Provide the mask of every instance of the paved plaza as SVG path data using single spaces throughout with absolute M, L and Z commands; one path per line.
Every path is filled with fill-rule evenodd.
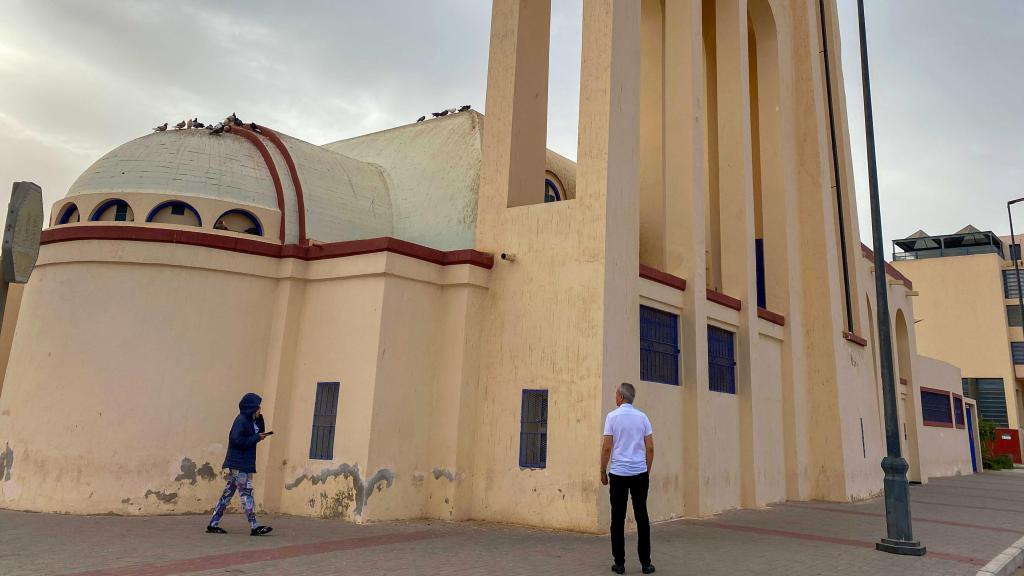
M 554 532 L 482 523 L 451 523 L 427 521 L 357 525 L 336 521 L 267 515 L 260 519 L 276 528 L 271 537 L 251 538 L 241 515 L 228 515 L 223 524 L 229 535 L 205 535 L 205 516 L 131 517 L 95 516 L 86 517 L 0 511 L 0 574 L 7 576 L 46 575 L 105 576 L 222 575 L 338 575 L 357 574 L 436 575 L 609 574 L 610 556 L 607 537 Z M 934 480 L 927 485 L 911 487 L 916 534 L 929 550 L 924 558 L 899 557 L 874 551 L 874 542 L 884 534 L 884 509 L 881 500 L 847 504 L 817 502 L 780 504 L 765 510 L 732 511 L 704 520 L 685 520 L 662 523 L 653 528 L 654 561 L 660 574 L 729 575 L 972 575 L 1024 534 L 1024 471 L 1012 471 Z M 641 573 L 634 556 L 627 559 L 627 573 Z M 635 540 L 629 537 L 627 544 L 635 551 Z

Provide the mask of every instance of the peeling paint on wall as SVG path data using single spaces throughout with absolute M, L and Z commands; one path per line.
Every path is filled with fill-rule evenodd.
M 446 478 L 450 482 L 456 482 L 456 474 L 446 468 L 435 468 L 433 471 L 433 475 L 436 481 L 442 478 Z
M 351 479 L 355 493 L 355 516 L 361 516 L 367 502 L 374 490 L 381 491 L 385 487 L 390 488 L 394 481 L 394 473 L 387 469 L 379 469 L 365 484 L 362 479 L 358 465 L 351 465 L 344 463 L 337 467 L 326 469 L 315 475 L 304 474 L 284 486 L 286 490 L 292 490 L 301 485 L 304 481 L 309 480 L 312 485 L 317 485 L 325 482 L 329 479 L 340 477 Z M 322 500 L 327 498 L 325 493 L 321 493 Z M 386 486 L 381 486 L 382 482 Z
M 204 463 L 200 468 L 194 461 L 187 457 L 182 459 L 180 466 L 181 473 L 175 477 L 175 481 L 188 481 L 192 485 L 197 484 L 199 478 L 210 482 L 216 478 L 216 474 L 209 462 Z
M 158 491 L 147 490 L 144 497 L 147 498 L 152 495 L 158 500 L 164 503 L 172 503 L 177 499 L 178 495 L 177 493 L 166 493 Z
M 0 454 L 0 481 L 11 481 L 11 471 L 13 466 L 14 454 L 8 443 L 5 442 L 5 449 Z

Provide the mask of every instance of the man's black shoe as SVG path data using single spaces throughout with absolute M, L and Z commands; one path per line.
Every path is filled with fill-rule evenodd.
M 652 564 L 649 564 L 642 566 L 642 573 L 645 574 L 651 574 L 655 572 L 655 566 Z
M 255 536 L 266 535 L 272 531 L 272 527 L 268 526 L 259 526 L 252 529 L 250 535 Z
M 228 532 L 218 526 L 208 525 L 206 529 L 206 533 L 226 534 Z
M 625 572 L 625 568 L 624 564 L 613 564 L 611 567 L 611 571 L 616 573 L 619 574 L 624 574 Z

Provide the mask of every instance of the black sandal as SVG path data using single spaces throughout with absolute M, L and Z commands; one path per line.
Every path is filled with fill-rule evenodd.
M 228 532 L 218 526 L 208 525 L 206 529 L 206 533 L 225 534 Z

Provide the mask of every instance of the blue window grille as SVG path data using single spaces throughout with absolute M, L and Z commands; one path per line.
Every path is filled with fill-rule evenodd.
M 956 426 L 961 427 L 965 425 L 963 400 L 962 398 L 954 396 L 953 400 L 954 404 L 954 418 Z
M 562 200 L 561 193 L 557 185 L 550 179 L 545 179 L 545 190 L 544 203 L 557 202 Z
M 1024 364 L 1024 342 L 1011 342 L 1011 350 L 1013 362 L 1015 364 Z
M 763 239 L 755 239 L 756 276 L 757 302 L 758 307 L 763 308 L 767 308 L 766 299 L 765 267 L 764 252 L 764 244 Z
M 128 212 L 128 205 L 122 202 L 116 205 L 115 214 L 115 221 L 126 221 Z
M 108 210 L 114 208 L 114 216 L 113 220 L 123 222 L 132 220 L 129 210 L 129 205 L 125 201 L 118 199 L 112 199 L 104 202 L 95 208 L 90 217 L 90 221 L 99 221 Z
M 1015 280 L 1017 275 L 1015 270 L 1011 269 L 1002 271 L 1003 278 L 1004 298 L 1009 299 L 1018 299 L 1020 292 L 1020 282 Z
M 1008 327 L 1018 327 L 1022 326 L 1022 319 L 1019 305 L 1006 305 Z
M 520 468 L 546 468 L 548 406 L 548 390 L 523 390 L 522 398 L 519 464 Z
M 708 325 L 709 390 L 723 393 L 736 394 L 736 374 L 735 341 L 734 333 L 717 327 Z
M 950 405 L 950 395 L 947 393 L 940 393 L 921 390 L 922 415 L 925 423 L 938 423 L 953 424 L 953 417 Z
M 646 306 L 640 306 L 640 358 L 641 380 L 679 386 L 679 336 L 677 315 Z
M 326 460 L 333 460 L 333 452 L 340 382 L 318 382 L 317 387 L 313 418 L 311 440 L 309 455 L 309 459 Z
M 1008 427 L 1008 417 L 1006 403 L 1006 398 L 1003 380 L 998 378 L 962 378 L 964 396 L 974 399 L 977 405 L 979 420 L 994 422 L 999 427 Z

